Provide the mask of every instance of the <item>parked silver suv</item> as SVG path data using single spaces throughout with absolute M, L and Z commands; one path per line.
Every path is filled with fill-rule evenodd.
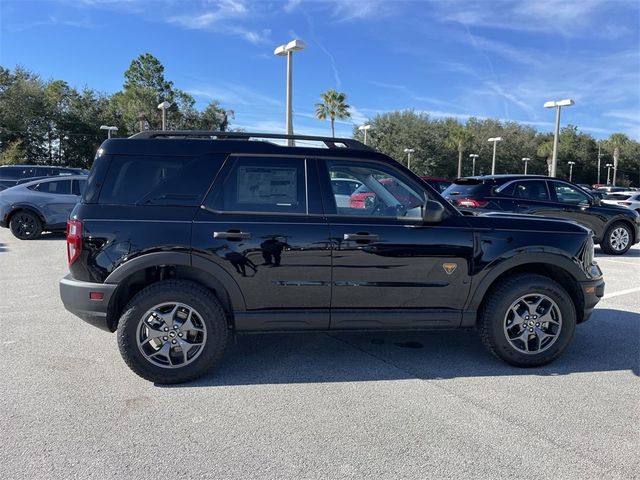
M 19 239 L 26 240 L 37 238 L 44 231 L 64 231 L 66 227 L 66 222 L 72 209 L 78 202 L 86 184 L 87 175 L 73 175 L 39 179 L 9 188 L 0 192 L 0 226 L 11 229 L 12 233 Z

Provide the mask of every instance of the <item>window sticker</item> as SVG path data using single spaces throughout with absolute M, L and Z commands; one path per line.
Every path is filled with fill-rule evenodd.
M 237 176 L 237 202 L 241 204 L 269 204 L 281 206 L 288 206 L 297 205 L 297 168 L 291 168 L 269 167 L 239 166 Z

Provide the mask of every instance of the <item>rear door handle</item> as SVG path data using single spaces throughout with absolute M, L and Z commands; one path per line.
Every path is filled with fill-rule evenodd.
M 213 239 L 225 239 L 233 241 L 244 240 L 251 238 L 251 232 L 242 232 L 238 230 L 231 230 L 224 232 L 213 232 Z
M 359 241 L 377 241 L 380 237 L 376 234 L 362 233 L 346 233 L 343 237 L 344 240 Z

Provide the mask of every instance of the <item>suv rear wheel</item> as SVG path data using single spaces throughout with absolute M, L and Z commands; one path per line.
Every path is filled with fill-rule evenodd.
M 567 347 L 574 333 L 576 322 L 575 308 L 572 300 L 563 288 L 551 279 L 539 275 L 519 274 L 502 281 L 493 288 L 480 314 L 480 333 L 483 343 L 496 356 L 513 365 L 521 367 L 534 367 L 548 364 L 560 355 Z
M 616 222 L 608 228 L 604 236 L 601 246 L 605 253 L 613 255 L 620 255 L 626 253 L 631 246 L 633 235 L 630 227 L 624 223 L 620 222 Z
M 126 306 L 118 326 L 118 344 L 122 357 L 130 368 L 141 377 L 154 382 L 164 384 L 182 383 L 200 377 L 219 361 L 226 347 L 228 339 L 228 331 L 226 315 L 218 300 L 209 290 L 194 282 L 178 280 L 169 280 L 156 283 L 139 292 Z
M 39 237 L 42 232 L 42 224 L 38 216 L 31 212 L 24 210 L 20 210 L 12 215 L 10 223 L 10 230 L 15 237 L 22 240 L 31 240 Z

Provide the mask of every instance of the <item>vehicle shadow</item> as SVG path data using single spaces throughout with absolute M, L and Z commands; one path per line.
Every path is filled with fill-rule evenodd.
M 526 369 L 513 367 L 493 357 L 484 349 L 476 332 L 472 331 L 390 332 L 365 333 L 345 332 L 255 335 L 240 336 L 229 348 L 219 367 L 202 378 L 190 383 L 165 387 L 172 388 L 267 384 L 372 381 L 410 379 L 434 380 L 467 377 L 522 375 L 552 376 L 586 372 L 630 370 L 640 376 L 640 314 L 619 310 L 597 309 L 590 320 L 579 326 L 568 350 L 556 361 L 545 367 Z
M 52 240 L 65 240 L 66 238 L 66 233 L 64 232 L 43 232 L 39 237 L 31 240 L 31 241 Z

